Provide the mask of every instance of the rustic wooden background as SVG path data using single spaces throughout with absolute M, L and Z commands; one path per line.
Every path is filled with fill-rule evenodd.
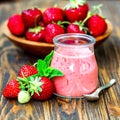
M 2 95 L 2 91 L 8 81 L 13 78 L 16 78 L 18 69 L 23 65 L 26 64 L 35 62 L 39 57 L 32 56 L 25 53 L 20 49 L 15 46 L 2 32 L 2 29 L 0 29 L 0 86 L 0 120 L 120 120 L 120 10 L 119 8 L 120 4 L 120 0 L 88 0 L 89 6 L 102 3 L 103 7 L 102 9 L 103 13 L 106 17 L 112 24 L 113 28 L 112 34 L 110 36 L 103 44 L 99 46 L 95 49 L 95 53 L 99 68 L 99 81 L 100 85 L 105 84 L 111 79 L 114 78 L 117 80 L 117 84 L 103 92 L 102 93 L 99 100 L 94 102 L 89 102 L 84 99 L 62 99 L 54 96 L 53 98 L 47 101 L 42 102 L 38 101 L 32 101 L 27 104 L 20 104 L 15 100 L 9 100 L 5 99 Z M 65 5 L 69 1 L 65 0 L 28 0 L 17 0 L 13 1 L 6 0 L 8 1 L 0 1 L 0 25 L 11 15 L 15 13 L 20 13 L 24 9 L 29 8 L 33 6 L 38 6 L 41 8 L 49 7 L 54 5 L 56 3 L 61 6 Z

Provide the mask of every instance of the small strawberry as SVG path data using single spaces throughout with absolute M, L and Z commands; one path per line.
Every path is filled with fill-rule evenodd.
M 84 20 L 87 15 L 89 8 L 88 3 L 87 5 L 86 0 L 70 0 L 70 3 L 65 6 L 65 13 L 69 21 L 73 22 L 77 21 Z
M 35 8 L 31 9 L 23 10 L 21 14 L 22 14 L 22 18 L 24 23 L 26 27 L 27 28 L 31 27 L 35 27 L 35 25 L 37 25 L 42 18 L 42 14 L 41 10 L 37 8 Z
M 22 36 L 25 32 L 25 26 L 22 19 L 21 15 L 17 14 L 15 14 L 9 17 L 7 25 L 11 33 L 17 36 Z
M 18 102 L 21 103 L 26 103 L 30 101 L 31 97 L 30 93 L 28 91 L 22 90 L 21 90 L 18 95 Z
M 68 25 L 67 29 L 67 33 L 80 33 L 85 34 L 87 30 L 87 28 L 86 28 L 82 25 L 82 21 L 78 22 L 76 22 L 78 21 L 74 22 Z
M 104 34 L 107 29 L 107 24 L 104 18 L 98 15 L 93 15 L 87 20 L 86 25 L 88 28 L 90 34 L 95 37 L 99 36 L 103 34 Z
M 51 23 L 54 21 L 54 22 L 63 21 L 64 17 L 64 12 L 61 8 L 55 7 L 52 7 L 48 8 L 44 11 L 43 16 L 44 21 L 46 24 Z
M 45 33 L 45 38 L 46 42 L 51 43 L 53 43 L 53 38 L 57 35 L 65 33 L 64 28 L 58 24 L 56 23 L 50 23 L 46 26 Z
M 44 39 L 45 35 L 45 31 L 44 27 L 38 26 L 37 26 L 33 28 L 29 28 L 26 32 L 25 37 L 27 40 L 34 41 L 38 41 L 42 42 L 45 41 L 45 37 Z
M 24 65 L 19 69 L 18 73 L 18 77 L 22 77 L 20 78 L 24 77 L 28 77 L 32 75 L 39 73 L 38 72 L 37 68 L 33 67 L 35 66 L 29 65 Z
M 9 98 L 17 98 L 18 97 L 18 93 L 19 93 L 21 89 L 20 90 L 20 85 L 18 81 L 15 79 L 12 80 L 7 84 L 3 90 L 3 93 L 2 93 L 4 97 Z
M 33 99 L 38 100 L 46 100 L 50 98 L 53 94 L 55 89 L 54 86 L 53 82 L 49 79 L 45 77 L 42 77 L 39 81 L 42 83 L 40 87 L 41 89 L 41 91 L 37 93 L 34 93 L 32 97 Z

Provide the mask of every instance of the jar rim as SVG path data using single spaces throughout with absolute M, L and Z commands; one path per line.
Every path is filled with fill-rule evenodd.
M 96 40 L 93 36 L 85 34 L 75 33 L 64 33 L 66 34 L 61 34 L 56 36 L 53 38 L 53 42 L 54 44 L 59 46 L 66 47 L 66 46 L 69 47 L 76 47 L 74 46 L 81 47 L 87 47 L 95 44 Z M 68 40 L 70 39 L 73 39 L 75 42 L 75 44 L 69 44 L 62 41 L 60 40 L 65 40 L 63 41 Z M 77 41 L 78 43 L 78 39 L 76 38 L 78 38 L 84 42 L 86 41 L 86 43 L 82 44 L 83 43 L 78 44 Z

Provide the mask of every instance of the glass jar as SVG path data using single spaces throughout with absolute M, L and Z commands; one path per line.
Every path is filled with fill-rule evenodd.
M 60 77 L 56 77 L 53 79 L 55 87 L 55 94 L 59 96 L 66 97 L 80 97 L 84 94 L 88 94 L 92 92 L 97 88 L 98 84 L 98 67 L 96 61 L 96 59 L 94 53 L 94 47 L 95 41 L 96 41 L 94 37 L 85 34 L 71 33 L 73 34 L 70 33 L 66 34 L 62 34 L 57 36 L 53 39 L 54 45 L 55 43 L 54 51 L 54 55 L 51 64 L 52 67 L 57 68 L 63 72 L 64 74 L 64 76 Z

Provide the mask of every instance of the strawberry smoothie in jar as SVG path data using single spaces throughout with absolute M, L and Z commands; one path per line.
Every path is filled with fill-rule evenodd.
M 95 57 L 94 52 L 94 48 L 95 40 L 96 39 L 91 36 L 83 34 L 74 33 L 72 34 L 62 34 L 57 36 L 53 39 L 54 45 L 55 43 L 54 54 L 51 64 L 52 67 L 57 68 L 63 72 L 64 74 L 65 75 L 61 77 L 57 77 L 53 79 L 55 87 L 56 92 L 55 94 L 62 97 L 82 97 L 83 94 L 87 94 L 92 92 L 97 88 L 98 84 L 98 68 Z

